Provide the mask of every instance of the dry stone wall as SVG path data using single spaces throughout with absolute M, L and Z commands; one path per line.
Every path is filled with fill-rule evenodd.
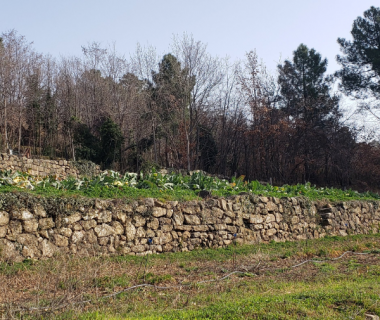
M 227 246 L 234 242 L 254 244 L 259 242 L 295 240 L 318 238 L 328 235 L 338 235 L 375 233 L 379 231 L 380 217 L 379 202 L 354 201 L 350 202 L 330 203 L 313 202 L 303 198 L 286 198 L 282 199 L 249 195 L 240 195 L 225 199 L 210 199 L 203 201 L 195 201 L 179 202 L 175 201 L 161 202 L 152 198 L 126 203 L 120 200 L 91 200 L 82 205 L 62 205 L 54 212 L 41 202 L 26 202 L 14 208 L 7 208 L 0 211 L 0 261 L 21 261 L 29 258 L 33 259 L 50 258 L 57 254 L 67 254 L 83 256 L 94 255 L 141 255 L 164 252 L 187 251 L 202 247 L 217 248 Z
M 31 159 L 24 157 L 20 157 L 16 155 L 9 155 L 1 152 L 0 157 L 0 170 L 7 170 L 16 171 L 27 172 L 34 176 L 41 176 L 43 177 L 51 175 L 55 175 L 58 177 L 65 178 L 69 176 L 77 177 L 82 174 L 81 170 L 74 162 L 65 160 L 53 160 L 35 159 Z M 93 174 L 97 174 L 101 172 L 99 166 L 94 166 Z

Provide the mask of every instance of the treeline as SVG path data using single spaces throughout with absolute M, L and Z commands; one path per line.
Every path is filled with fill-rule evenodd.
M 83 48 L 82 57 L 64 57 L 57 59 L 36 52 L 28 41 L 14 30 L 1 34 L 0 50 L 0 152 L 12 152 L 29 156 L 89 160 L 120 171 L 141 171 L 155 166 L 191 170 L 199 169 L 226 176 L 243 175 L 249 179 L 291 184 L 308 181 L 312 184 L 378 190 L 380 178 L 380 150 L 377 145 L 357 141 L 358 132 L 344 123 L 340 106 L 340 96 L 331 89 L 335 82 L 339 81 L 341 91 L 363 101 L 362 109 L 377 114 L 364 103 L 370 97 L 378 99 L 380 94 L 380 8 L 372 7 L 354 22 L 352 32 L 354 42 L 339 39 L 343 54 L 337 58 L 343 68 L 334 75 L 326 75 L 327 61 L 316 51 L 302 44 L 293 52 L 293 58 L 279 65 L 276 76 L 269 74 L 254 51 L 247 53 L 244 61 L 235 63 L 208 54 L 206 45 L 187 35 L 174 38 L 170 53 L 159 58 L 153 49 L 139 46 L 130 58 L 119 55 L 113 47 L 105 49 L 95 42 Z

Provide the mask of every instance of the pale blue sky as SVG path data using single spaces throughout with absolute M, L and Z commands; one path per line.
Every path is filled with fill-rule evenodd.
M 338 37 L 349 37 L 353 20 L 372 5 L 379 6 L 380 4 L 365 0 L 270 0 L 262 1 L 237 0 L 231 1 L 217 0 L 111 0 L 107 1 L 93 0 L 1 0 L 0 32 L 15 29 L 33 43 L 36 50 L 56 56 L 63 55 L 81 55 L 81 46 L 93 41 L 101 42 L 105 46 L 115 41 L 117 50 L 127 56 L 134 51 L 137 42 L 153 45 L 161 53 L 168 53 L 173 34 L 181 34 L 185 32 L 193 34 L 194 38 L 208 44 L 209 53 L 221 56 L 230 56 L 232 60 L 243 58 L 246 51 L 255 49 L 270 69 L 274 70 L 280 58 L 290 58 L 300 42 L 314 48 L 329 60 L 329 73 L 338 68 L 334 58 L 339 52 L 339 47 L 336 41 Z

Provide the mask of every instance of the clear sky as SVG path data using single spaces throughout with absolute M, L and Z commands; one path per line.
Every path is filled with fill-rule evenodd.
M 159 53 L 168 53 L 173 34 L 189 33 L 193 35 L 195 39 L 207 44 L 210 53 L 221 56 L 230 56 L 232 60 L 243 58 L 246 51 L 256 49 L 258 55 L 271 70 L 275 69 L 278 62 L 291 57 L 293 52 L 301 42 L 308 46 L 314 48 L 329 60 L 329 73 L 339 69 L 334 57 L 339 53 L 339 47 L 336 41 L 338 37 L 349 38 L 353 20 L 372 5 L 379 6 L 375 1 L 360 0 L 202 0 L 64 0 L 1 0 L 0 33 L 14 28 L 28 40 L 34 42 L 35 50 L 53 55 L 81 55 L 81 46 L 93 41 L 101 42 L 104 46 L 116 42 L 117 51 L 127 56 L 135 50 L 138 41 L 143 45 L 153 45 Z

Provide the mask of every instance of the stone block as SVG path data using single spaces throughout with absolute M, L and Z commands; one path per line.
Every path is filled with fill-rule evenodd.
M 111 225 L 113 228 L 115 232 L 115 234 L 119 235 L 123 235 L 125 231 L 123 226 L 120 222 L 116 221 L 112 221 L 111 224 Z
M 195 215 L 184 215 L 185 220 L 188 225 L 197 225 L 201 224 L 199 217 Z
M 154 207 L 152 213 L 153 216 L 157 218 L 160 217 L 165 216 L 167 214 L 166 210 L 167 210 L 166 208 L 158 207 Z
M 141 205 L 137 207 L 136 207 L 135 211 L 137 212 L 135 213 L 144 214 L 146 211 L 147 213 L 147 207 L 145 205 Z
M 8 224 L 10 219 L 9 220 L 9 215 L 8 213 L 4 211 L 0 211 L 0 226 L 3 226 Z
M 184 219 L 184 217 L 181 211 L 176 211 L 174 212 L 172 217 L 176 225 L 183 225 Z
M 53 228 L 55 225 L 55 224 L 52 218 L 43 218 L 39 219 L 39 230 L 45 230 Z
M 98 223 L 94 220 L 93 219 L 89 220 L 85 220 L 79 222 L 85 231 L 91 230 L 90 229 L 95 227 L 97 224 Z
M 157 218 L 153 218 L 152 220 L 147 223 L 147 227 L 154 230 L 158 229 L 159 225 L 159 220 Z
M 134 223 L 135 227 L 141 227 L 145 226 L 146 222 L 146 218 L 139 216 L 135 216 L 133 220 L 133 225 Z
M 63 223 L 68 224 L 74 224 L 74 223 L 79 221 L 80 219 L 81 221 L 82 215 L 80 212 L 75 212 L 74 214 L 67 216 L 62 219 Z
M 47 214 L 45 210 L 42 206 L 37 204 L 33 209 L 34 213 L 37 217 L 44 218 L 48 215 Z
M 6 236 L 8 228 L 8 226 L 1 226 L 0 229 L 0 238 L 4 238 Z
M 57 247 L 50 242 L 46 239 L 44 239 L 40 244 L 39 246 L 41 251 L 42 251 L 42 256 L 45 257 L 51 258 L 57 250 Z
M 195 225 L 191 228 L 196 232 L 208 231 L 209 229 L 210 228 L 206 225 Z
M 103 223 L 108 223 L 112 221 L 112 212 L 107 210 L 100 211 L 97 218 L 98 222 Z
M 136 233 L 136 229 L 134 225 L 130 222 L 130 221 L 126 223 L 125 230 L 126 237 L 128 241 L 130 241 L 134 240 Z
M 80 243 L 83 239 L 85 234 L 85 232 L 81 231 L 77 231 L 73 232 L 73 233 L 71 237 L 71 243 L 76 244 Z
M 53 238 L 54 244 L 59 247 L 67 247 L 69 244 L 68 238 L 62 235 L 58 234 L 54 234 L 52 238 Z
M 131 251 L 136 253 L 140 253 L 145 251 L 145 245 L 136 245 L 132 247 L 131 246 Z
M 162 225 L 161 228 L 162 231 L 167 232 L 172 231 L 173 229 L 173 225 L 169 224 L 165 224 L 167 225 Z
M 70 238 L 72 234 L 72 230 L 70 228 L 66 228 L 65 227 L 58 229 L 57 232 L 62 235 L 68 238 Z
M 27 220 L 23 221 L 23 227 L 24 231 L 28 233 L 32 233 L 37 232 L 38 228 L 39 225 L 37 220 L 35 219 L 29 219 L 31 220 Z
M 204 208 L 201 213 L 200 215 L 202 220 L 202 224 L 214 224 L 216 221 L 217 217 L 213 215 L 213 213 L 210 209 Z
M 252 224 L 259 224 L 263 223 L 264 220 L 262 216 L 260 215 L 251 215 L 249 218 L 249 222 Z
M 145 237 L 146 234 L 144 229 L 143 227 L 139 227 L 138 229 L 137 227 L 136 233 L 136 237 L 140 238 Z
M 278 209 L 277 205 L 270 201 L 266 203 L 266 208 L 268 211 L 269 212 L 277 211 Z
M 22 220 L 29 220 L 34 218 L 34 215 L 32 213 L 25 209 L 20 209 L 22 210 L 13 210 L 12 213 L 12 217 L 13 219 Z
M 99 237 L 105 237 L 116 234 L 115 233 L 115 230 L 109 225 L 103 223 L 102 225 L 98 225 L 94 228 L 95 234 Z

